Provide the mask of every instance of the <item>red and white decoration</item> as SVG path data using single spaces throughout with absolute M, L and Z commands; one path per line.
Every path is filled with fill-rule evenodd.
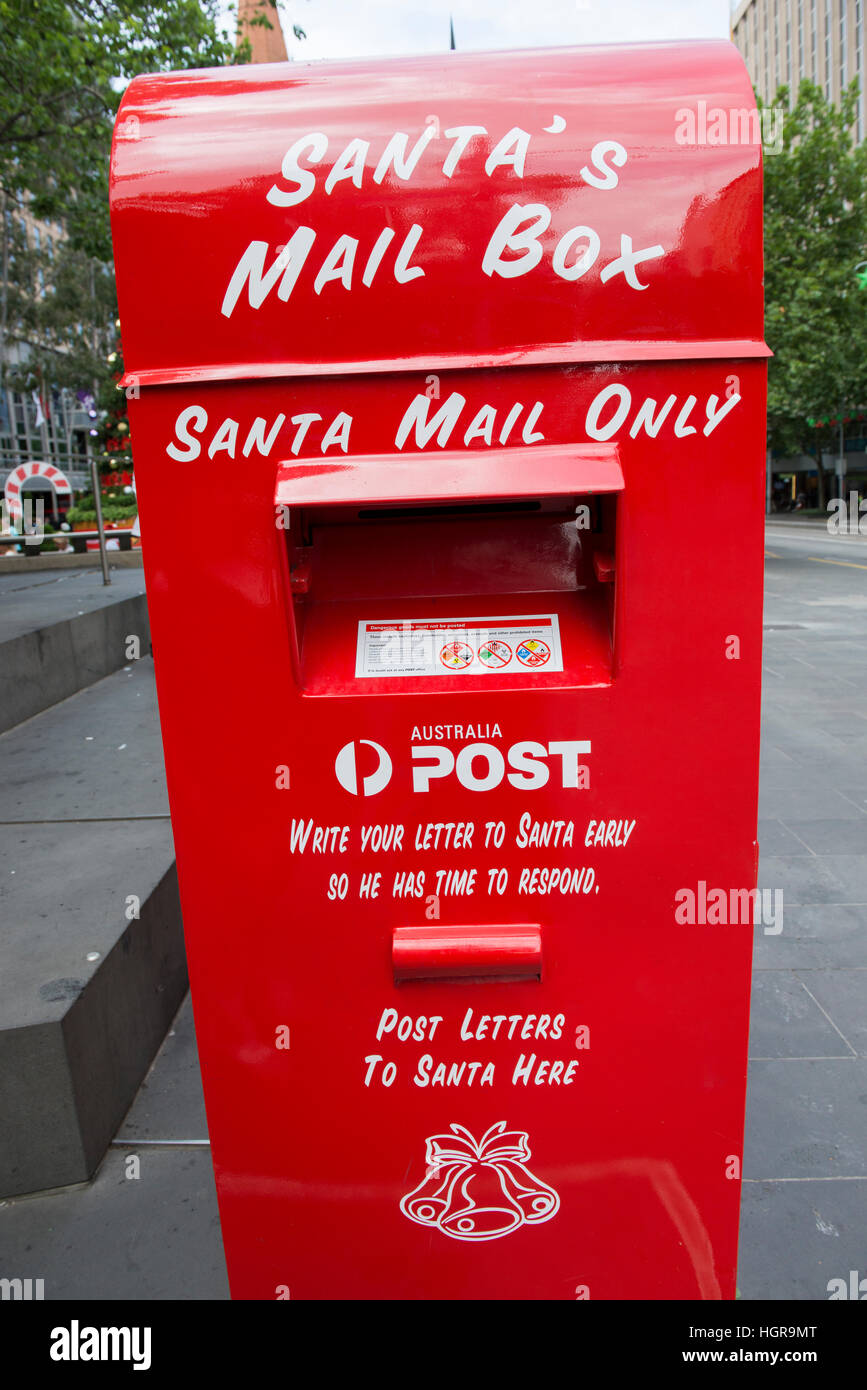
M 57 494 L 72 494 L 72 488 L 66 476 L 53 465 L 37 462 L 20 465 L 11 472 L 6 482 L 4 491 L 7 513 L 10 523 L 19 524 L 23 515 L 22 488 L 25 483 L 36 477 L 49 481 Z

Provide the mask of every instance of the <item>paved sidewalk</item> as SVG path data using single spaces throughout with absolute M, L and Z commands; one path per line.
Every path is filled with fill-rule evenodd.
M 187 989 L 186 963 L 151 657 L 141 657 L 0 735 L 0 1197 L 86 1180 L 125 1116 Z M 3 1225 L 0 1219 L 0 1276 L 4 1271 Z
M 119 1132 L 130 1141 L 116 1140 L 92 1183 L 53 1194 L 0 1203 L 0 1247 L 5 1274 L 45 1279 L 45 1299 L 213 1300 L 229 1298 L 205 1116 L 189 995 Z M 149 1144 L 154 1139 L 198 1140 L 179 1145 Z M 128 1161 L 131 1154 L 139 1159 L 138 1169 Z
M 770 526 L 767 531 L 762 760 L 759 819 L 760 887 L 784 890 L 784 923 L 781 935 L 756 935 L 739 1280 L 743 1298 L 827 1300 L 829 1279 L 867 1272 L 867 888 L 867 547 L 864 540 L 787 534 Z
M 7 573 L 0 566 L 0 642 L 4 642 L 36 629 L 117 604 L 123 598 L 143 594 L 145 589 L 143 572 L 136 569 L 111 569 L 111 585 L 103 585 L 101 570 L 77 568 L 71 559 L 68 572 L 56 570 L 38 570 Z

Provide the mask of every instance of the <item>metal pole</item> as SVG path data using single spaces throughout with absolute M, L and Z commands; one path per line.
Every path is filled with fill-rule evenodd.
M 767 448 L 766 455 L 766 514 L 770 516 L 772 509 L 772 453 L 770 448 Z
M 92 456 L 90 460 L 91 479 L 95 504 L 103 580 L 104 585 L 109 585 L 111 581 L 107 559 L 106 545 L 101 504 L 98 473 L 96 461 Z

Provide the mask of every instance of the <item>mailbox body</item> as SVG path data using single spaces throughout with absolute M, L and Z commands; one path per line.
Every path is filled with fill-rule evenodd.
M 746 1067 L 759 740 L 765 355 L 761 334 L 761 157 L 757 144 L 680 140 L 683 111 L 752 109 L 748 75 L 729 44 L 690 44 L 177 74 L 134 81 L 121 107 L 112 162 L 113 215 L 131 424 L 166 761 L 207 1111 L 232 1293 L 236 1298 L 733 1298 Z M 517 204 L 516 238 L 537 220 L 539 258 L 529 240 L 490 252 L 491 237 Z M 403 167 L 379 160 L 401 131 Z

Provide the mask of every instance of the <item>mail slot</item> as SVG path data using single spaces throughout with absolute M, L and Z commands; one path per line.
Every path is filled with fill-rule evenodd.
M 704 42 L 328 64 L 263 65 L 136 78 L 120 105 L 112 161 L 112 215 L 143 550 L 198 1043 L 232 1296 L 247 1299 L 713 1299 L 734 1298 L 756 864 L 766 364 L 762 330 L 761 148 L 701 142 L 689 111 L 753 109 L 749 76 L 730 43 Z
M 292 649 L 299 689 L 310 694 L 438 690 L 442 674 L 462 674 L 464 690 L 526 685 L 529 671 L 543 684 L 610 682 L 613 659 L 614 565 L 617 500 L 624 483 L 615 445 L 575 445 L 497 450 L 479 461 L 471 451 L 402 458 L 360 457 L 313 471 L 307 463 L 282 462 L 278 470 L 274 498 L 286 541 L 283 573 L 292 628 Z M 557 613 L 534 616 L 539 594 L 557 594 Z M 370 621 L 371 604 L 401 616 Z M 349 670 L 346 653 L 356 657 Z

